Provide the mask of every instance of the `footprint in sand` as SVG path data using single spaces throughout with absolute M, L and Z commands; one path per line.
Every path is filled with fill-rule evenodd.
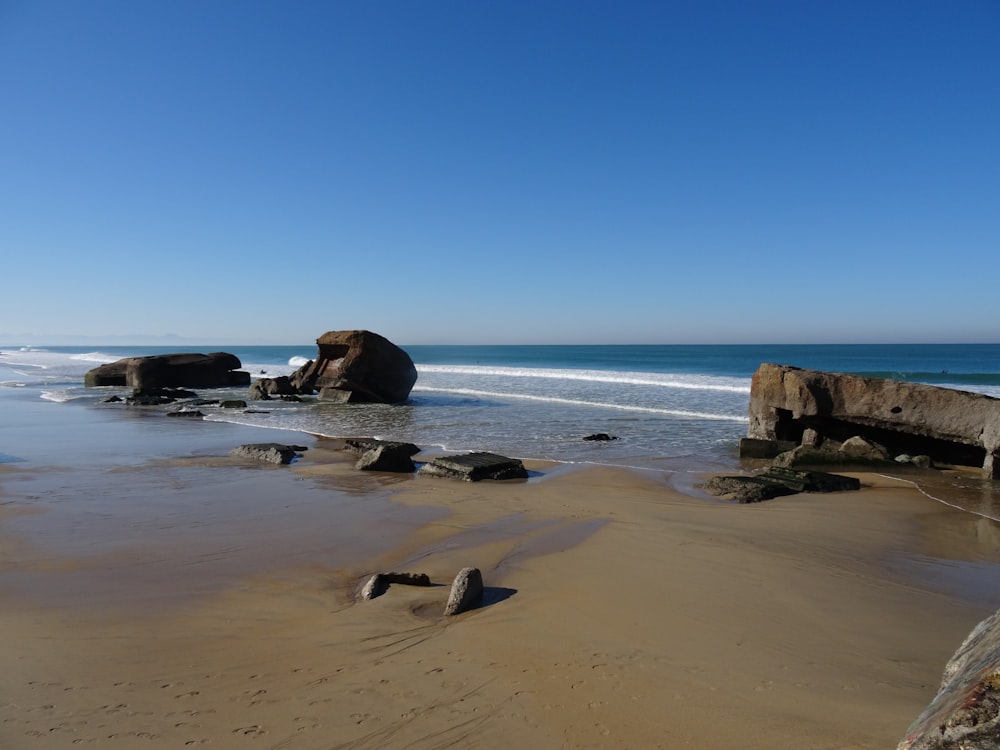
M 241 734 L 247 736 L 258 736 L 268 733 L 263 728 L 258 725 L 252 725 L 247 727 L 242 727 L 232 730 L 232 733 L 237 734 Z

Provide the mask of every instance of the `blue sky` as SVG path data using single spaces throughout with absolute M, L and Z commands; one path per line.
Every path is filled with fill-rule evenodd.
M 1000 4 L 996 0 L 588 2 L 342 2 L 0 0 L 0 343 L 137 342 L 167 334 L 202 343 L 305 343 L 333 329 L 368 328 L 401 343 L 765 343 L 1000 341 Z

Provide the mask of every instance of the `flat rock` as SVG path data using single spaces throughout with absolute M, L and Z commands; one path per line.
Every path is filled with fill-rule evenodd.
M 523 479 L 529 477 L 522 461 L 487 452 L 475 452 L 436 458 L 421 467 L 417 474 L 458 479 L 465 481 L 479 481 L 485 479 L 501 480 L 512 479 Z
M 280 464 L 290 464 L 302 447 L 273 443 L 259 443 L 257 444 L 245 444 L 233 449 L 229 454 L 234 457 L 250 459 L 256 461 Z
M 856 478 L 816 471 L 798 470 L 773 466 L 762 473 L 752 476 L 717 476 L 702 485 L 702 489 L 711 494 L 723 497 L 729 497 L 741 503 L 753 503 L 802 492 L 834 492 L 860 490 L 860 481 Z

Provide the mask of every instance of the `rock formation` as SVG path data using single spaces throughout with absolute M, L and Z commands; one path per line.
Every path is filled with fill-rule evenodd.
M 84 384 L 89 387 L 98 386 L 127 386 L 141 392 L 151 392 L 165 388 L 210 388 L 249 385 L 251 375 L 238 369 L 242 366 L 238 357 L 230 353 L 216 352 L 207 354 L 195 353 L 182 353 L 126 358 L 89 370 L 84 377 Z
M 883 447 L 893 456 L 900 454 L 929 456 L 934 462 L 982 467 L 987 478 L 1000 478 L 1000 399 L 982 395 L 933 386 L 844 374 L 822 372 L 766 363 L 753 374 L 750 399 L 748 439 L 769 441 L 789 441 L 816 447 L 827 441 L 840 443 L 857 435 Z
M 528 477 L 528 473 L 520 460 L 485 452 L 477 452 L 436 458 L 419 468 L 418 474 L 432 476 L 452 478 L 467 481 L 477 481 L 485 479 L 501 480 L 512 479 L 523 479 Z
M 380 335 L 364 330 L 326 332 L 317 340 L 318 350 L 317 359 L 306 364 L 289 378 L 296 392 L 308 394 L 318 391 L 320 398 L 345 403 L 401 403 L 406 400 L 417 378 L 416 368 L 407 353 Z
M 897 750 L 1000 750 L 1000 611 L 976 626 L 945 667 L 941 686 L 937 695 L 910 727 L 905 738 L 899 744 Z

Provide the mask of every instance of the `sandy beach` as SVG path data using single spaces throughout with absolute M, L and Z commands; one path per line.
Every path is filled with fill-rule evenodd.
M 665 473 L 533 464 L 529 481 L 463 483 L 442 479 L 357 472 L 336 441 L 310 439 L 311 451 L 291 467 L 253 466 L 222 456 L 183 457 L 94 472 L 5 468 L 0 474 L 0 590 L 3 594 L 0 747 L 61 747 L 462 748 L 884 748 L 893 746 L 935 692 L 943 663 L 965 635 L 996 604 L 962 577 L 963 566 L 996 562 L 994 525 L 934 502 L 900 481 L 864 473 L 861 492 L 787 497 L 743 507 L 679 492 Z M 441 614 L 453 578 L 466 565 L 483 570 L 487 606 L 449 619 Z M 427 573 L 435 585 L 428 588 L 394 585 L 380 598 L 362 602 L 356 595 L 369 574 L 389 570 Z

